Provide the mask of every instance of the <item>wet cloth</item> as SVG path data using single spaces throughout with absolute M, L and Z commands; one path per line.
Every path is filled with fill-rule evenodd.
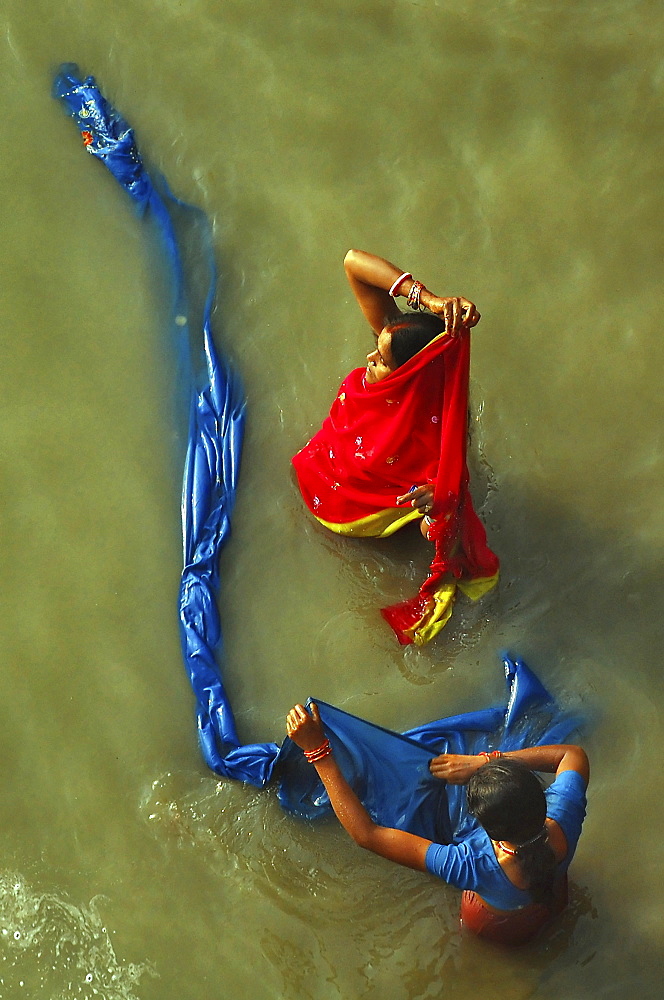
M 428 766 L 433 757 L 442 753 L 473 754 L 499 749 L 505 752 L 531 746 L 566 742 L 581 723 L 578 717 L 560 707 L 525 663 L 503 655 L 507 695 L 504 704 L 434 720 L 404 733 L 395 733 L 316 699 L 323 725 L 343 774 L 377 824 L 411 832 L 441 845 L 474 842 L 482 828 L 468 812 L 465 787 L 446 783 L 432 776 Z M 330 802 L 321 780 L 295 744 L 286 737 L 280 751 L 278 765 L 280 779 L 279 798 L 284 808 L 303 818 L 315 819 L 331 812 Z M 574 827 L 565 820 L 561 825 L 575 845 Z M 516 906 L 530 901 L 520 896 Z
M 469 491 L 469 478 L 466 460 L 470 333 L 465 329 L 456 338 L 441 334 L 379 383 L 366 383 L 364 369 L 354 369 L 342 384 L 322 428 L 292 460 L 302 495 L 309 510 L 324 526 L 338 533 L 356 537 L 387 536 L 421 515 L 411 507 L 398 507 L 395 499 L 415 486 L 431 483 L 434 487 L 433 522 L 428 533 L 436 552 L 427 578 L 416 597 L 382 611 L 402 644 L 424 644 L 434 637 L 449 619 L 457 587 L 476 600 L 497 583 L 498 559 L 487 545 L 485 529 L 474 510 Z
M 86 150 L 104 163 L 134 201 L 146 226 L 155 226 L 160 245 L 158 263 L 168 265 L 172 294 L 168 334 L 187 393 L 188 434 L 182 488 L 183 567 L 178 601 L 183 658 L 195 698 L 198 738 L 205 761 L 216 774 L 264 788 L 278 774 L 280 804 L 290 812 L 313 820 L 332 809 L 319 777 L 292 741 L 243 744 L 237 732 L 233 710 L 222 678 L 221 624 L 217 608 L 220 551 L 228 540 L 238 478 L 245 410 L 238 373 L 218 355 L 211 335 L 210 320 L 215 283 L 210 225 L 202 212 L 175 199 L 162 179 L 158 189 L 142 163 L 131 128 L 101 94 L 92 77 L 80 80 L 74 65 L 64 65 L 54 81 L 54 95 L 64 102 L 80 131 Z M 464 789 L 432 778 L 428 762 L 438 753 L 477 753 L 491 749 L 516 750 L 528 745 L 563 742 L 581 722 L 562 709 L 523 662 L 503 656 L 508 697 L 503 705 L 429 722 L 404 734 L 392 732 L 318 701 L 322 720 L 344 774 L 378 824 L 408 830 L 438 843 L 457 841 L 469 836 L 474 822 L 467 812 Z
M 270 780 L 279 749 L 276 743 L 242 745 L 237 732 L 234 714 L 218 667 L 223 655 L 221 625 L 217 604 L 220 551 L 229 538 L 239 473 L 245 418 L 245 401 L 239 374 L 216 350 L 210 327 L 216 284 L 211 226 L 204 212 L 173 197 L 163 177 L 148 171 L 139 152 L 132 128 L 100 91 L 93 77 L 80 78 L 77 66 L 65 63 L 54 77 L 53 95 L 62 101 L 79 130 L 85 150 L 106 166 L 135 204 L 155 264 L 170 294 L 168 321 L 164 329 L 164 342 L 171 352 L 178 390 L 173 425 L 164 430 L 169 440 L 176 436 L 184 454 L 181 499 L 183 557 L 178 606 L 183 661 L 196 701 L 196 727 L 202 755 L 215 773 L 262 786 Z

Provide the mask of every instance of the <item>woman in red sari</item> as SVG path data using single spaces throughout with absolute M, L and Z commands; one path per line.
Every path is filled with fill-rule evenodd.
M 336 533 L 357 537 L 385 537 L 412 520 L 421 519 L 423 534 L 434 543 L 435 553 L 428 577 L 415 598 L 382 611 L 402 644 L 424 644 L 434 637 L 449 619 L 457 589 L 476 600 L 497 583 L 499 561 L 487 546 L 485 531 L 471 504 L 466 457 L 470 330 L 481 318 L 472 302 L 460 297 L 441 298 L 387 260 L 362 251 L 350 250 L 344 259 L 346 274 L 359 305 L 376 338 L 375 350 L 367 356 L 367 366 L 353 370 L 342 384 L 323 427 L 293 459 L 300 490 L 309 509 L 319 522 Z M 414 311 L 403 314 L 395 302 L 401 296 Z

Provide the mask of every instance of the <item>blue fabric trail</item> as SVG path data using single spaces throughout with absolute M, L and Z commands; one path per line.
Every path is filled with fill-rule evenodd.
M 179 380 L 185 379 L 189 388 L 188 440 L 183 475 L 182 509 L 183 563 L 179 599 L 180 634 L 184 661 L 196 699 L 199 742 L 207 765 L 216 773 L 261 786 L 269 780 L 279 750 L 275 743 L 242 746 L 237 734 L 234 716 L 215 658 L 222 655 L 221 632 L 216 597 L 219 587 L 219 554 L 228 537 L 237 484 L 245 418 L 245 404 L 239 375 L 217 355 L 211 332 L 211 314 L 216 282 L 210 227 L 204 212 L 175 199 L 160 176 L 152 180 L 138 152 L 132 129 L 103 96 L 92 77 L 80 80 L 76 66 L 65 64 L 56 76 L 53 91 L 65 104 L 81 133 L 88 152 L 101 160 L 134 201 L 140 215 L 155 226 L 170 272 L 172 295 L 170 335 L 178 353 Z

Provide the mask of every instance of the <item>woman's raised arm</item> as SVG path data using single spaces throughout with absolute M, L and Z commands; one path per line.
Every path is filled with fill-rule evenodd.
M 389 261 L 364 251 L 351 249 L 347 253 L 344 259 L 344 268 L 353 293 L 365 317 L 376 334 L 380 333 L 387 323 L 401 316 L 401 311 L 396 304 L 394 296 L 401 293 L 403 285 L 406 296 L 412 285 L 412 276 L 402 271 Z M 402 281 L 397 280 L 403 275 Z
M 561 745 L 557 744 L 532 747 L 516 751 L 509 751 L 498 755 L 519 761 L 533 771 L 559 774 L 566 770 L 573 770 L 579 773 L 587 785 L 589 778 L 589 765 L 588 758 L 582 747 L 575 745 Z M 433 759 L 430 764 L 431 774 L 452 784 L 466 784 L 470 778 L 487 760 L 486 754 L 468 755 L 443 754 Z
M 345 271 L 352 290 L 365 317 L 377 335 L 387 324 L 399 318 L 401 311 L 395 303 L 395 298 L 402 296 L 408 300 L 412 291 L 417 292 L 410 303 L 416 308 L 425 308 L 438 315 L 445 321 L 447 333 L 454 336 L 462 326 L 469 327 L 476 325 L 480 317 L 473 303 L 463 297 L 438 297 L 411 275 L 385 259 L 361 250 L 350 249 L 344 259 Z
M 564 745 L 558 744 L 527 748 L 517 751 L 507 752 L 505 756 L 520 761 L 532 770 L 559 775 L 566 770 L 573 770 L 579 773 L 587 785 L 589 780 L 589 763 L 587 755 L 583 748 L 577 745 Z
M 361 847 L 397 863 L 421 871 L 426 871 L 425 858 L 430 841 L 404 831 L 380 826 L 373 821 L 355 793 L 346 781 L 328 746 L 316 704 L 311 704 L 311 714 L 300 704 L 296 704 L 287 716 L 287 734 L 309 757 L 328 793 L 332 807 L 340 823 L 355 842 Z

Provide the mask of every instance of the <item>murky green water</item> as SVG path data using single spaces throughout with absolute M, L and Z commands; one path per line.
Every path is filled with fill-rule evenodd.
M 660 996 L 664 931 L 662 915 L 662 475 L 661 333 L 663 16 L 658 2 L 520 0 L 317 0 L 316 4 L 238 0 L 5 2 L 2 8 L 0 174 L 3 360 L 0 368 L 2 521 L 0 679 L 3 833 L 0 879 L 0 997 L 240 998 L 425 1000 L 446 996 L 502 999 Z M 215 781 L 200 762 L 177 634 L 175 600 L 179 568 L 179 478 L 169 421 L 172 376 L 160 333 L 163 293 L 139 225 L 119 187 L 81 150 L 75 129 L 49 95 L 53 70 L 66 59 L 92 74 L 133 125 L 145 156 L 166 174 L 175 192 L 213 216 L 221 275 L 219 338 L 245 373 L 250 416 L 233 542 L 224 556 L 222 611 L 227 639 L 227 682 L 246 741 L 280 739 L 285 710 L 310 693 L 397 729 L 490 701 L 502 693 L 497 651 L 506 647 L 526 657 L 556 693 L 588 712 L 593 774 L 588 824 L 573 867 L 574 901 L 554 935 L 523 953 L 498 954 L 458 935 L 456 891 L 358 852 L 331 822 L 315 830 L 283 816 L 273 794 Z M 441 292 L 461 292 L 477 302 L 484 318 L 473 337 L 474 483 L 504 573 L 499 594 L 477 608 L 461 605 L 445 635 L 425 650 L 399 649 L 377 615 L 377 606 L 412 592 L 426 565 L 426 548 L 412 535 L 379 544 L 329 538 L 303 517 L 288 459 L 318 425 L 342 376 L 363 358 L 368 338 L 345 285 L 341 261 L 350 245 L 387 255 Z

